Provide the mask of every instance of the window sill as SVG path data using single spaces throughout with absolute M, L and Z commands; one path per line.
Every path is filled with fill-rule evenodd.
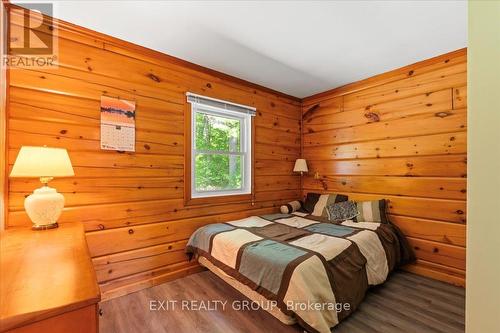
M 200 205 L 215 204 L 234 203 L 251 202 L 253 198 L 253 194 L 240 194 L 236 195 L 217 196 L 197 198 L 186 198 L 185 203 L 186 206 L 193 206 Z

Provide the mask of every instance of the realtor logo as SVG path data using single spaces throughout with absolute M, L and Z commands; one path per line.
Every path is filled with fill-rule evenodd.
M 9 7 L 8 16 L 9 21 L 8 32 L 8 48 L 7 53 L 4 57 L 4 63 L 11 68 L 56 67 L 56 62 L 57 58 L 56 53 L 57 40 L 53 24 L 53 5 L 50 3 L 16 3 L 16 6 Z

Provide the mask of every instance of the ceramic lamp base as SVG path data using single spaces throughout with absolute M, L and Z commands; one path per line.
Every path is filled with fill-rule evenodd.
M 32 229 L 33 230 L 44 230 L 58 228 L 58 224 L 56 221 L 56 223 L 45 225 L 37 225 L 33 224 Z
M 61 214 L 64 204 L 64 196 L 56 191 L 55 189 L 47 186 L 42 187 L 37 189 L 25 199 L 24 206 L 27 213 L 33 223 L 32 230 L 42 230 L 56 228 L 58 227 L 57 221 Z

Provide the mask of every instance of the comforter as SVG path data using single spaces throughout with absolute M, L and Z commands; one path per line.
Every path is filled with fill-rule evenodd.
M 278 307 L 283 313 L 296 318 L 300 325 L 310 332 L 327 332 L 354 311 L 362 301 L 369 286 L 383 283 L 394 268 L 411 259 L 411 253 L 404 238 L 397 228 L 391 224 L 346 221 L 341 223 L 328 222 L 319 217 L 297 213 L 292 214 L 275 214 L 249 217 L 244 219 L 225 223 L 210 224 L 199 229 L 191 236 L 187 246 L 187 252 L 190 256 L 201 255 L 228 274 L 259 293 Z

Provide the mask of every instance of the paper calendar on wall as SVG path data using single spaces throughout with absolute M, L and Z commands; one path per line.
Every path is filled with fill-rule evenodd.
M 130 151 L 135 151 L 135 102 L 106 96 L 101 96 L 101 149 L 107 150 Z

